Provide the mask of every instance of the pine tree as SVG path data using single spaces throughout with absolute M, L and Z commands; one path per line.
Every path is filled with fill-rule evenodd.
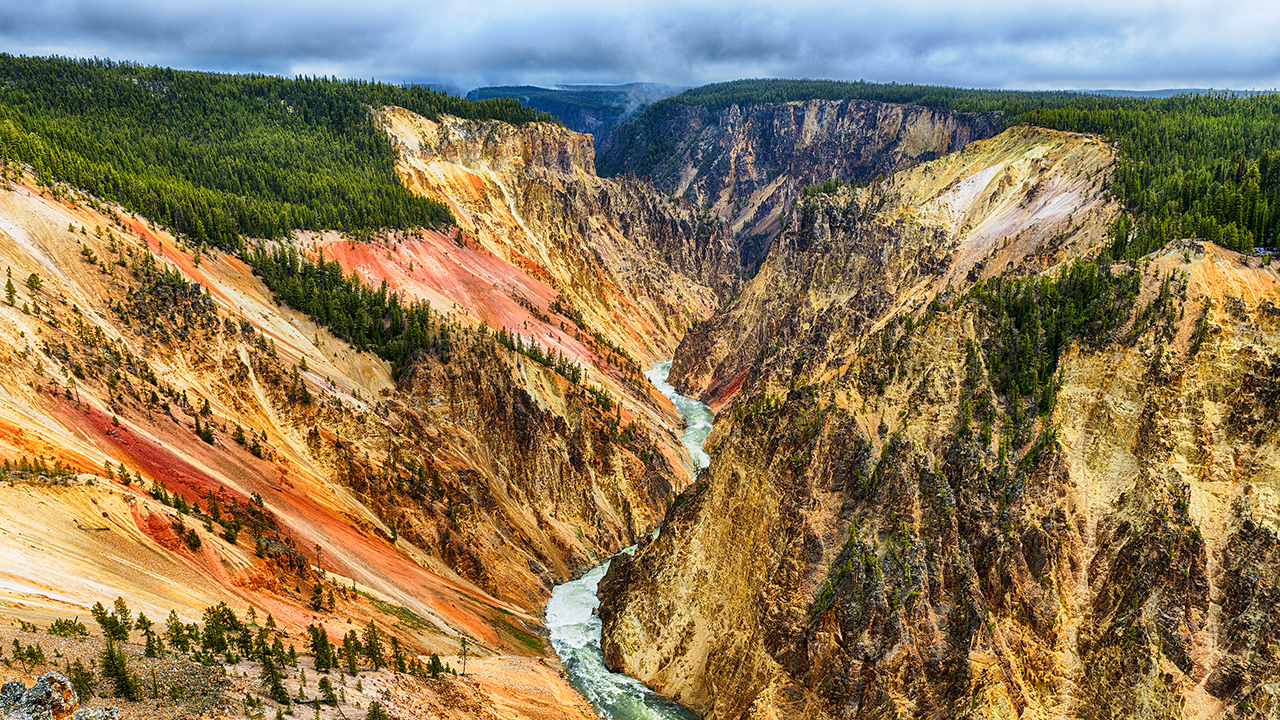
M 229 647 L 226 638 L 226 630 L 223 615 L 216 606 L 207 608 L 204 613 L 204 626 L 201 641 L 202 650 L 214 653 L 225 653 Z
M 277 667 L 274 659 L 270 652 L 260 654 L 259 658 L 261 665 L 260 678 L 270 697 L 282 705 L 289 705 L 291 701 L 287 691 L 283 684 L 284 675 Z
M 106 637 L 111 640 L 127 642 L 133 625 L 131 612 L 122 597 L 117 597 L 114 606 L 114 612 L 109 614 L 99 601 L 91 609 L 91 613 Z
M 356 631 L 352 630 L 343 638 L 343 652 L 347 665 L 347 671 L 349 675 L 355 676 L 358 672 L 358 659 L 363 649 Z
M 157 657 L 163 653 L 163 647 L 162 642 L 158 635 L 152 630 L 154 625 L 144 613 L 139 613 L 135 624 L 135 628 L 143 632 L 145 639 L 145 649 L 144 654 L 148 657 Z
M 338 705 L 338 698 L 331 681 L 328 677 L 321 677 L 318 683 L 318 688 L 321 700 L 326 704 L 331 705 Z
M 101 656 L 101 673 L 104 678 L 113 682 L 116 696 L 132 701 L 141 699 L 140 685 L 137 678 L 129 672 L 125 652 L 109 637 Z
M 166 623 L 166 635 L 172 647 L 183 652 L 190 652 L 190 637 L 187 632 L 186 625 L 182 623 L 175 610 L 171 610 Z
M 392 648 L 392 654 L 394 669 L 398 672 L 402 673 L 407 672 L 406 657 L 398 637 L 392 636 L 391 640 Z
M 87 702 L 94 697 L 96 682 L 93 673 L 78 659 L 66 666 L 66 673 L 82 704 Z
M 384 663 L 383 650 L 383 643 L 375 623 L 371 620 L 364 631 L 363 640 L 364 651 L 375 671 L 382 668 Z
M 323 626 L 309 625 L 307 629 L 309 637 L 308 642 L 309 649 L 313 655 L 316 669 L 321 672 L 327 672 L 337 665 L 333 647 Z

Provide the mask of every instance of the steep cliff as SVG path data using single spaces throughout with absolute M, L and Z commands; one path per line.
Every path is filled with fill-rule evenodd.
M 1092 192 L 1110 164 L 1110 150 L 1084 137 L 1016 128 L 955 155 L 898 174 L 880 187 L 813 198 L 798 205 L 760 273 L 725 312 L 698 327 L 682 351 L 685 388 L 704 388 L 723 408 L 709 443 L 713 464 L 669 509 L 661 535 L 615 565 L 601 587 L 606 659 L 710 717 L 1219 717 L 1231 712 L 1275 713 L 1277 636 L 1269 621 L 1280 512 L 1274 403 L 1267 387 L 1276 358 L 1280 277 L 1272 268 L 1205 243 L 1183 242 L 1139 263 L 1097 267 L 1085 261 L 1115 211 Z
M 653 106 L 635 122 L 619 127 L 599 163 L 607 175 L 637 173 L 651 176 L 659 188 L 713 210 L 730 224 L 742 251 L 744 266 L 755 267 L 780 229 L 778 216 L 795 200 L 801 187 L 836 178 L 846 182 L 868 181 L 957 150 L 972 141 L 989 137 L 1001 128 L 999 115 L 958 114 L 925 107 L 855 100 L 847 101 L 812 100 L 773 104 L 732 105 L 721 110 L 669 102 Z
M 602 179 L 595 175 L 592 137 L 542 123 L 519 126 L 444 118 L 438 123 L 391 108 L 383 115 L 388 132 L 401 144 L 401 175 L 412 189 L 448 201 L 465 233 L 556 291 L 600 331 L 644 361 L 666 358 L 694 319 L 704 317 L 737 289 L 740 275 L 737 253 L 723 226 L 688 204 L 670 199 L 642 179 Z

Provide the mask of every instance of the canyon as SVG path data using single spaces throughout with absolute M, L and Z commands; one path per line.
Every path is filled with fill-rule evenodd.
M 815 99 L 780 103 L 734 104 L 718 109 L 667 101 L 650 106 L 636 121 L 617 128 L 599 163 L 607 175 L 641 174 L 652 178 L 656 187 L 708 209 L 728 223 L 739 245 L 744 267 L 757 268 L 780 229 L 780 221 L 805 186 L 836 179 L 847 183 L 866 182 L 960 149 L 972 141 L 989 137 L 1001 127 L 999 114 L 956 113 L 921 106 L 854 100 L 842 101 Z
M 5 642 L 42 643 L 69 659 L 95 659 L 97 638 L 61 640 L 39 630 L 120 599 L 151 618 L 205 623 L 220 602 L 256 629 L 303 650 L 312 625 L 337 638 L 375 626 L 415 661 L 436 657 L 466 674 L 431 677 L 365 667 L 321 717 L 363 717 L 375 699 L 395 718 L 589 718 L 600 712 L 569 684 L 547 600 L 568 581 L 597 579 L 603 664 L 652 688 L 644 703 L 711 718 L 1155 718 L 1280 717 L 1276 576 L 1280 573 L 1276 390 L 1280 328 L 1280 274 L 1268 260 L 1190 238 L 1134 261 L 1111 262 L 1105 252 L 1125 211 L 1110 191 L 1118 150 L 1104 139 L 912 104 L 823 100 L 699 107 L 666 100 L 615 130 L 606 149 L 558 124 L 423 116 L 393 105 L 369 110 L 393 150 L 399 184 L 450 209 L 452 225 L 375 233 L 311 231 L 248 240 L 243 253 L 222 252 L 78 190 L 8 166 L 0 193 L 0 258 L 12 285 L 0 312 L 0 586 Z M 173 659 L 213 691 L 119 703 L 124 712 L 242 717 L 263 692 L 256 665 L 230 655 Z M 389 297 L 412 318 L 416 356 L 395 365 L 344 333 L 343 319 Z M 705 443 L 684 436 L 692 417 L 674 392 L 704 401 L 716 417 Z M 314 656 L 285 678 L 288 695 L 305 696 Z M 129 646 L 134 662 L 170 681 L 172 667 Z M 298 292 L 276 281 L 315 267 Z M 39 673 L 14 663 L 8 671 L 29 684 Z
M 380 117 L 402 151 L 399 170 L 409 188 L 447 201 L 459 217 L 456 228 L 356 239 L 336 233 L 302 233 L 277 245 L 404 299 L 429 303 L 430 352 L 400 375 L 371 352 L 360 352 L 306 315 L 281 305 L 242 257 L 185 244 L 163 228 L 71 189 L 51 192 L 22 175 L 0 192 L 0 259 L 21 288 L 3 308 L 0 446 L 8 464 L 3 488 L 3 600 L 8 615 L 40 626 L 120 597 L 149 617 L 194 620 L 217 603 L 268 617 L 296 644 L 313 622 L 341 638 L 349 625 L 381 624 L 418 657 L 436 652 L 457 667 L 464 640 L 479 658 L 465 684 L 436 690 L 475 696 L 475 712 L 528 718 L 586 706 L 541 659 L 550 652 L 539 613 L 553 586 L 600 562 L 654 526 L 673 491 L 686 483 L 692 468 L 675 432 L 677 411 L 641 374 L 654 360 L 670 356 L 683 332 L 738 286 L 736 254 L 720 226 L 641 182 L 604 181 L 593 174 L 591 139 L 551 125 L 449 120 L 439 124 L 390 107 Z M 415 716 L 408 698 L 388 705 L 403 717 Z M 330 595 L 328 610 L 308 606 L 310 594 Z M 524 685 L 550 686 L 552 694 L 521 692 Z

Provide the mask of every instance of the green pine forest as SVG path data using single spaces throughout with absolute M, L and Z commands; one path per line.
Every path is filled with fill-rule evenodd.
M 356 235 L 386 228 L 436 227 L 452 222 L 446 207 L 407 192 L 394 177 L 394 149 L 373 122 L 368 109 L 394 103 L 434 119 L 442 113 L 518 123 L 553 119 L 508 99 L 471 101 L 419 87 L 403 87 L 368 81 L 202 73 L 99 60 L 18 57 L 0 53 L 0 159 L 29 164 L 47 184 L 65 183 L 118 203 L 199 243 L 237 251 L 244 237 L 280 238 L 295 230 L 337 229 Z M 1117 142 L 1120 157 L 1112 192 L 1130 208 L 1132 217 L 1116 226 L 1110 254 L 1116 259 L 1139 257 L 1178 237 L 1201 237 L 1241 251 L 1274 244 L 1280 233 L 1280 96 L 1216 93 L 1158 99 L 1101 96 L 1063 92 L 990 91 L 903 84 L 796 80 L 747 80 L 703 86 L 650 106 L 635 123 L 654 123 L 674 106 L 700 106 L 715 110 L 731 105 L 813 99 L 857 99 L 918 104 L 961 112 L 999 113 L 1007 124 L 1023 123 L 1099 135 Z M 657 144 L 673 141 L 659 133 L 647 133 Z
M 364 285 L 354 273 L 348 279 L 337 261 L 310 261 L 291 247 L 270 249 L 256 248 L 250 253 L 250 263 L 278 301 L 305 313 L 360 350 L 369 350 L 392 363 L 393 374 L 399 378 L 420 349 L 428 349 L 447 363 L 450 348 L 449 325 L 443 322 L 433 324 L 429 304 L 425 302 L 404 303 L 397 293 L 389 292 L 385 280 L 377 291 Z
M 338 229 L 355 235 L 383 228 L 437 227 L 453 221 L 445 206 L 413 195 L 399 184 L 394 171 L 395 152 L 386 136 L 376 127 L 368 110 L 393 103 L 433 119 L 441 114 L 518 123 L 551 119 L 506 98 L 473 102 L 420 87 L 403 87 L 368 81 L 191 72 L 101 60 L 17 57 L 0 53 L 0 159 L 29 164 L 44 183 L 64 182 L 167 226 L 198 244 L 239 251 L 243 237 L 280 238 L 295 230 Z
M 716 111 L 735 104 L 774 103 L 814 99 L 879 101 L 912 104 L 968 113 L 1000 113 L 1006 126 L 1024 123 L 1061 130 L 1094 134 L 1116 142 L 1119 151 L 1115 179 L 1110 189 L 1132 214 L 1113 228 L 1112 259 L 1133 259 L 1154 251 L 1175 238 L 1200 237 L 1246 253 L 1259 246 L 1274 247 L 1280 232 L 1280 95 L 1213 93 L 1158 99 L 1105 96 L 1058 91 L 1048 92 L 991 91 L 904 84 L 799 80 L 745 80 L 703 86 L 649 106 L 635 122 L 649 146 L 629 149 L 635 156 L 647 159 L 637 170 L 647 172 L 676 149 L 671 135 L 659 131 L 664 121 L 681 106 L 694 106 Z

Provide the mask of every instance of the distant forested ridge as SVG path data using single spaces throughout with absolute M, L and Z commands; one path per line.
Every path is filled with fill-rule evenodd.
M 623 85 L 575 85 L 544 88 L 533 86 L 501 86 L 476 88 L 465 96 L 473 101 L 500 98 L 513 98 L 528 106 L 556 117 L 567 127 L 576 131 L 593 135 L 597 149 L 602 150 L 608 145 L 614 129 L 621 123 L 631 119 L 653 102 L 680 92 L 679 88 L 649 83 L 632 83 Z
M 702 86 L 650 105 L 633 123 L 636 133 L 621 127 L 615 134 L 615 144 L 643 136 L 645 145 L 627 148 L 642 173 L 678 149 L 679 138 L 656 130 L 679 106 L 695 106 L 717 111 L 730 106 L 812 100 L 861 100 L 922 105 L 959 112 L 1000 112 L 1008 125 L 1024 123 L 1061 130 L 1093 134 L 1115 141 L 1119 150 L 1115 178 L 1109 190 L 1131 211 L 1113 227 L 1109 255 L 1117 259 L 1140 257 L 1179 237 L 1202 237 L 1232 249 L 1250 253 L 1256 246 L 1274 246 L 1280 234 L 1280 96 L 1269 93 L 1249 95 L 1215 92 L 1159 98 L 1105 96 L 1062 91 L 1033 92 L 950 88 L 937 86 L 801 80 L 745 80 Z
M 393 103 L 433 119 L 442 114 L 519 123 L 551 119 L 508 98 L 475 102 L 420 87 L 403 87 L 368 81 L 191 72 L 103 60 L 19 57 L 0 53 L 0 160 L 29 164 L 44 183 L 65 182 L 163 224 L 197 244 L 206 243 L 229 250 L 241 249 L 241 237 L 279 238 L 294 230 L 335 229 L 355 233 L 381 228 L 435 227 L 452 221 L 446 206 L 414 195 L 400 185 L 394 171 L 395 151 L 385 134 L 376 127 L 369 110 Z
M 787 80 L 757 79 L 718 83 L 694 88 L 668 99 L 666 103 L 721 109 L 734 105 L 815 100 L 861 100 L 922 105 L 961 112 L 1021 111 L 1044 102 L 1059 102 L 1080 96 L 1069 91 L 1043 91 L 1039 92 L 978 90 L 936 86 L 888 83 L 849 82 L 824 80 Z

